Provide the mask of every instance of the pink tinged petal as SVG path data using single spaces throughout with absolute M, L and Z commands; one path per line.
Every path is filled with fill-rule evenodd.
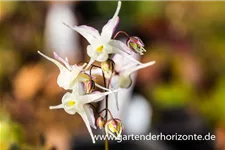
M 116 53 L 120 54 L 133 62 L 137 64 L 140 64 L 141 66 L 142 63 L 138 61 L 130 55 L 129 55 L 126 53 L 118 49 L 114 49 L 115 53 Z
M 78 112 L 82 118 L 85 124 L 92 139 L 92 142 L 95 143 L 95 141 L 92 130 L 91 129 L 89 121 L 87 116 L 84 110 L 82 110 Z
M 102 40 L 107 41 L 109 41 L 110 40 L 115 29 L 119 21 L 119 17 L 118 16 L 121 6 L 121 1 L 118 1 L 117 9 L 116 10 L 113 17 L 108 22 L 102 29 L 102 34 L 101 32 Z
M 58 69 L 59 67 L 60 72 L 70 71 L 60 63 L 57 61 L 45 55 L 39 51 L 38 52 L 39 54 L 45 58 L 52 62 L 56 65 L 57 65 Z
M 84 105 L 84 109 L 88 119 L 91 127 L 95 129 L 96 129 L 95 120 L 93 109 L 92 110 L 91 106 L 88 105 Z
M 114 47 L 128 54 L 129 55 L 130 55 L 132 51 L 131 51 L 129 47 L 127 47 L 127 45 L 122 42 L 118 40 L 110 40 L 109 44 L 113 47 Z
M 55 58 L 63 63 L 64 63 L 64 64 L 67 68 L 67 69 L 71 70 L 71 67 L 68 62 L 68 59 L 65 60 L 59 56 L 56 52 L 53 52 Z
M 100 37 L 99 32 L 95 29 L 91 27 L 83 25 L 79 26 L 73 26 L 73 27 L 64 23 L 66 26 L 74 30 L 83 36 L 92 46 L 96 47 L 99 45 L 96 45 L 100 39 Z

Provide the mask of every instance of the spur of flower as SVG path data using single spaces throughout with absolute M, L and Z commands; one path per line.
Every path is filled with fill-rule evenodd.
M 73 115 L 77 113 L 81 116 L 89 132 L 92 139 L 93 143 L 95 143 L 95 140 L 90 126 L 94 127 L 92 128 L 96 128 L 95 125 L 95 120 L 93 111 L 89 104 L 89 103 L 96 102 L 103 100 L 105 96 L 113 92 L 94 92 L 90 94 L 80 95 L 78 92 L 74 91 L 72 93 L 68 92 L 62 97 L 62 103 L 56 106 L 51 106 L 48 108 L 53 109 L 64 109 L 68 114 Z
M 86 38 L 90 45 L 87 46 L 87 54 L 89 55 L 90 59 L 90 60 L 86 68 L 86 69 L 95 61 L 102 62 L 106 61 L 109 57 L 109 54 L 113 54 L 118 53 L 125 56 L 126 57 L 139 64 L 141 64 L 140 62 L 136 60 L 128 54 L 129 48 L 122 42 L 118 40 L 115 40 L 111 39 L 114 32 L 119 22 L 119 18 L 118 16 L 121 6 L 121 1 L 119 1 L 118 4 L 117 8 L 114 15 L 102 29 L 102 31 L 100 35 L 99 31 L 92 27 L 84 25 L 78 26 L 70 26 L 64 23 L 65 25 L 81 34 L 84 38 Z

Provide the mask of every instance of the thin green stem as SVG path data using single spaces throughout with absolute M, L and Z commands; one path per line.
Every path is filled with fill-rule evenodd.
M 106 135 L 105 144 L 105 150 L 109 150 L 108 138 Z M 108 110 L 108 95 L 106 95 L 105 104 L 105 109 Z M 102 70 L 104 84 L 105 87 L 108 88 L 108 85 L 107 85 L 105 76 L 103 71 Z M 108 119 L 108 111 L 107 110 L 105 116 L 106 120 L 105 118 L 106 122 Z

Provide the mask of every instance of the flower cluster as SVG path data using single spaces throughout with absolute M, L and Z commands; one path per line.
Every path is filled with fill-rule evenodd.
M 115 14 L 102 29 L 101 35 L 97 29 L 84 25 L 78 26 L 72 26 L 66 25 L 80 34 L 91 44 L 87 46 L 87 53 L 90 58 L 89 62 L 78 65 L 70 65 L 67 58 L 63 59 L 55 53 L 54 54 L 55 59 L 49 57 L 38 51 L 38 53 L 53 63 L 59 68 L 60 72 L 57 79 L 57 84 L 62 88 L 69 91 L 62 98 L 61 104 L 54 106 L 50 106 L 50 109 L 64 109 L 69 114 L 73 115 L 77 113 L 81 116 L 92 138 L 93 143 L 95 143 L 91 127 L 96 128 L 96 124 L 100 129 L 104 128 L 107 135 L 111 134 L 116 137 L 122 134 L 123 126 L 120 120 L 112 117 L 112 113 L 109 120 L 106 114 L 104 117 L 100 114 L 105 110 L 110 112 L 107 107 L 99 113 L 96 114 L 100 116 L 95 120 L 95 112 L 97 112 L 91 103 L 99 102 L 105 99 L 108 100 L 108 95 L 113 93 L 116 95 L 120 88 L 129 88 L 132 83 L 130 76 L 132 73 L 140 69 L 153 65 L 154 61 L 143 64 L 131 56 L 132 52 L 142 55 L 146 52 L 144 45 L 140 38 L 133 36 L 129 36 L 126 32 L 120 31 L 116 33 L 113 39 L 112 39 L 116 26 L 118 25 L 119 19 L 118 15 L 121 7 L 121 2 L 119 1 Z M 101 75 L 104 81 L 104 87 L 94 81 L 93 73 Z M 127 38 L 126 44 L 116 39 L 118 34 L 124 34 Z M 96 61 L 102 64 L 99 66 L 92 64 Z M 96 91 L 95 86 L 101 89 L 103 91 Z M 120 61 L 118 61 L 118 57 L 120 57 Z

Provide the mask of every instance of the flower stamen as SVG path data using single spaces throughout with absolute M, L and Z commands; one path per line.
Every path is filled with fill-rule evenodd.
M 69 101 L 65 104 L 70 107 L 71 107 L 75 105 L 77 103 L 75 101 L 71 100 L 72 101 Z
M 101 46 L 100 46 L 95 50 L 100 53 L 100 51 L 101 53 L 104 47 L 102 44 Z

